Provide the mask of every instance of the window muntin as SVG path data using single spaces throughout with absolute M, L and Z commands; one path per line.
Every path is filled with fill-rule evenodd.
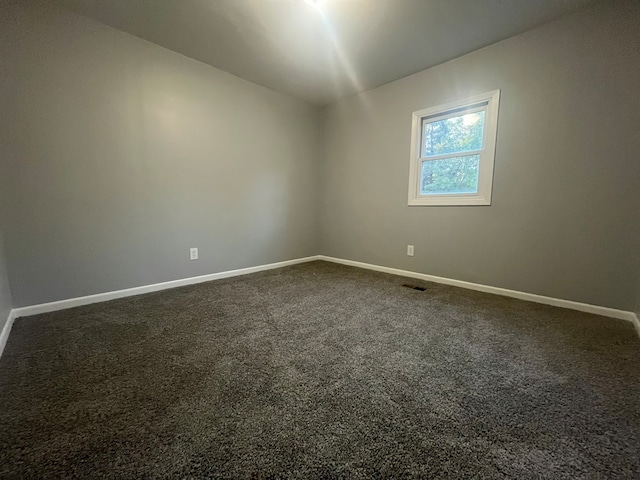
M 412 146 L 409 193 L 409 205 L 491 205 L 491 196 L 499 98 L 499 90 L 465 100 L 420 111 L 413 114 Z

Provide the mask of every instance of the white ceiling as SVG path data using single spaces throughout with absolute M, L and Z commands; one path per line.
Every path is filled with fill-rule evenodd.
M 299 0 L 58 0 L 68 7 L 114 27 L 269 88 L 318 104 L 326 104 L 336 99 L 384 84 L 525 31 L 589 4 L 593 0 L 325 0 L 319 9 Z

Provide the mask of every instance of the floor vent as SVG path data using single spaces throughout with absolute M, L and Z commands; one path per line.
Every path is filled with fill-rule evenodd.
M 409 288 L 420 291 L 424 291 L 427 289 L 424 287 L 422 287 L 409 284 L 404 284 L 401 286 L 408 288 Z

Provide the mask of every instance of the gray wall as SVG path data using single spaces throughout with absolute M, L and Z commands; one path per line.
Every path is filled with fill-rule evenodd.
M 14 107 L 12 91 L 16 85 L 14 75 L 9 75 L 15 63 L 16 49 L 4 48 L 12 39 L 10 28 L 5 28 L 4 23 L 13 17 L 13 10 L 7 10 L 4 15 L 0 15 L 0 45 L 4 45 L 0 50 L 0 112 L 4 112 L 0 116 L 0 333 L 4 327 L 9 314 L 13 306 L 10 287 L 3 233 L 6 229 L 9 200 L 8 189 L 9 183 L 4 167 L 5 163 L 13 154 L 13 140 L 9 134 L 13 126 L 13 120 L 8 113 Z
M 12 301 L 7 269 L 6 267 L 5 260 L 2 237 L 2 233 L 0 230 L 0 332 L 2 331 L 12 307 Z
M 640 312 L 640 262 L 629 262 L 630 252 L 637 251 L 639 190 L 640 112 L 640 48 L 638 4 L 622 1 L 605 3 L 536 30 L 358 96 L 343 100 L 319 112 L 310 106 L 55 7 L 21 7 L 0 19 L 3 47 L 0 57 L 0 178 L 3 198 L 10 208 L 0 212 L 7 266 L 0 264 L 0 316 L 9 303 L 5 269 L 10 271 L 14 307 L 34 304 L 323 253 L 334 256 Z M 410 207 L 406 206 L 411 111 L 496 88 L 503 89 L 492 207 Z M 200 247 L 200 261 L 188 261 L 188 247 Z M 416 257 L 405 257 L 406 244 L 416 245 Z
M 323 253 L 327 255 L 627 310 L 636 308 L 636 265 L 629 260 L 635 249 L 640 167 L 640 95 L 640 3 L 610 1 L 463 57 L 327 107 L 324 128 Z M 498 88 L 502 90 L 492 207 L 407 207 L 411 115 L 413 111 Z M 415 244 L 415 257 L 406 257 L 406 244 Z
M 11 84 L 10 95 L 4 95 L 3 116 L 12 120 L 4 123 L 1 172 L 8 180 L 7 196 L 12 202 L 6 221 L 5 240 L 14 303 L 17 307 L 319 254 L 318 226 L 319 110 L 307 104 L 240 79 L 137 38 L 51 6 L 18 9 L 3 20 L 3 50 L 15 52 L 10 62 L 3 61 L 2 78 Z M 188 261 L 189 247 L 200 248 L 200 261 Z
M 635 252 L 636 254 L 635 258 L 637 278 L 636 283 L 636 300 L 634 312 L 640 321 L 640 198 L 637 203 L 636 211 L 638 215 L 638 219 L 636 233 L 636 243 L 637 243 Z M 637 327 L 640 328 L 640 323 L 637 323 Z
M 637 287 L 637 293 L 636 302 L 635 313 L 639 320 L 640 318 L 640 282 Z
M 638 198 L 635 209 L 637 214 L 638 218 L 636 225 L 636 241 L 635 260 L 637 279 L 635 284 L 636 288 L 636 300 L 634 312 L 640 321 L 640 198 Z M 635 325 L 640 328 L 640 322 Z M 640 178 L 638 178 L 639 183 L 640 182 Z M 640 330 L 638 332 L 640 335 Z

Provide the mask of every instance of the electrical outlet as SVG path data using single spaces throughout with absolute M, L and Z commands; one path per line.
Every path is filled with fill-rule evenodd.
M 198 260 L 199 256 L 198 252 L 198 248 L 190 248 L 190 260 Z
M 407 255 L 410 256 L 414 256 L 414 246 L 412 245 L 408 245 L 407 248 Z

